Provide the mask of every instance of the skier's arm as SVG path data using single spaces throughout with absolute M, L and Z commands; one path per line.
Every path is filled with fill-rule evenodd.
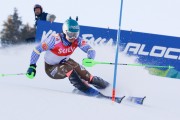
M 96 54 L 96 52 L 89 44 L 88 45 L 86 41 L 81 38 L 79 38 L 78 45 L 80 49 L 86 53 L 87 53 L 87 58 L 92 59 L 94 59 Z
M 55 43 L 55 37 L 53 36 L 51 36 L 47 38 L 43 41 L 45 42 L 40 43 L 39 45 L 35 47 L 31 55 L 30 64 L 33 65 L 31 64 L 36 64 L 39 58 L 41 53 L 44 51 L 45 51 L 49 50 L 53 48 Z
M 41 52 L 49 50 L 53 48 L 55 44 L 55 38 L 54 36 L 50 36 L 50 37 L 46 39 L 43 43 L 41 43 L 36 47 L 35 48 L 32 53 L 31 56 L 30 65 L 27 71 L 26 76 L 31 79 L 33 79 L 35 77 L 36 73 L 36 63 L 38 60 L 41 53 Z

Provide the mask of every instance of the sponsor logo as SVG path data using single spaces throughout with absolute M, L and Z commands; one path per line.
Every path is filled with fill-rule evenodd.
M 48 46 L 47 43 L 43 42 L 42 45 L 43 50 L 48 50 Z
M 79 27 L 80 26 L 70 26 L 70 29 L 77 29 L 78 31 Z
M 176 48 L 167 47 L 163 46 L 152 46 L 151 49 L 150 49 L 147 51 L 145 51 L 145 49 L 147 45 L 146 44 L 134 43 L 131 42 L 127 43 L 127 44 L 123 52 L 126 53 L 132 53 L 136 55 L 152 56 L 153 57 L 163 57 L 169 59 L 171 59 L 180 60 L 180 49 Z
M 71 53 L 76 49 L 76 47 L 72 47 L 72 46 L 68 48 L 62 48 L 64 49 L 60 48 L 58 50 L 58 54 L 61 54 L 64 53 L 62 54 Z
M 86 41 L 84 40 L 82 40 L 81 44 L 82 46 L 86 45 Z
M 105 45 L 112 46 L 113 44 L 113 40 L 111 37 L 108 41 L 108 39 L 99 37 L 96 39 L 95 38 L 93 35 L 94 34 L 82 34 L 82 39 L 86 41 L 87 44 L 100 45 Z

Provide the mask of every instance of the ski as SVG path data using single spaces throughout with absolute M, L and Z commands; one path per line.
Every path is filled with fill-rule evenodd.
M 121 101 L 126 97 L 124 96 L 122 97 L 115 97 L 115 102 L 120 103 L 121 103 Z M 112 96 L 111 99 L 112 101 Z
M 136 104 L 143 105 L 144 100 L 146 97 L 147 96 L 142 97 L 138 97 L 130 96 L 127 98 L 127 101 L 131 102 Z
M 112 97 L 111 96 L 107 96 L 101 93 L 96 97 L 99 98 L 105 98 L 111 100 L 112 100 Z M 117 103 L 121 103 L 121 101 L 126 97 L 124 96 L 120 97 L 115 97 L 115 102 Z
M 139 105 L 143 105 L 144 100 L 146 97 L 147 96 L 141 97 L 137 97 L 131 96 L 125 97 L 127 96 L 124 96 L 120 97 L 115 97 L 115 101 L 116 103 L 120 103 L 125 100 L 129 102 L 134 103 Z M 96 97 L 99 98 L 105 98 L 111 100 L 112 100 L 112 97 L 111 96 L 107 96 L 101 93 Z M 124 99 L 125 98 L 127 99 Z

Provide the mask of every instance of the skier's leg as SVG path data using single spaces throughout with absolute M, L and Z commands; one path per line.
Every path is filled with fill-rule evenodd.
M 81 79 L 77 73 L 73 68 L 71 65 L 67 64 L 66 64 L 50 65 L 46 63 L 45 64 L 45 70 L 47 74 L 47 75 L 53 79 L 62 79 L 66 77 L 68 77 L 70 81 L 71 84 L 79 90 L 84 93 L 91 96 L 95 96 L 99 94 L 100 93 L 96 90 L 92 88 Z
M 77 62 L 72 59 L 69 59 L 65 64 L 72 66 L 75 71 L 76 71 L 80 78 L 84 80 L 89 82 L 90 80 L 90 78 L 91 80 L 93 76 L 82 66 L 77 63 Z
M 85 80 L 86 81 L 87 81 L 94 86 L 99 89 L 105 89 L 109 84 L 109 83 L 101 78 L 96 76 L 92 76 L 84 67 L 80 65 L 76 62 L 74 60 L 70 59 L 71 60 L 68 60 L 66 64 L 68 64 L 72 66 L 74 66 L 74 68 L 77 73 L 80 77 L 80 78 Z
M 83 67 L 81 67 L 78 63 L 71 59 L 69 59 L 69 60 L 63 63 L 54 65 L 50 65 L 46 63 L 45 64 L 45 70 L 47 75 L 53 79 L 62 79 L 68 76 L 65 75 L 69 72 L 69 71 L 74 70 L 77 72 L 80 78 L 85 80 L 86 81 L 90 81 L 90 78 L 91 80 L 93 76 Z
M 76 71 L 74 70 L 73 70 L 68 73 L 67 74 L 68 77 L 71 83 L 71 85 L 72 83 L 74 87 L 75 87 L 82 92 L 83 92 L 88 95 L 92 96 L 96 96 L 99 95 L 99 92 L 96 90 L 92 88 L 82 80 L 81 79 L 78 75 Z
M 66 67 L 66 65 L 62 64 L 52 65 L 48 65 L 50 64 L 45 63 L 45 71 L 48 76 L 53 79 L 63 79 L 67 77 L 66 74 L 68 71 L 73 70 L 70 68 Z

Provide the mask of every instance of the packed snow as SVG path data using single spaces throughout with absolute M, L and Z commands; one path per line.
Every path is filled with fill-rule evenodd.
M 118 66 L 116 90 L 116 96 L 147 96 L 144 102 L 144 105 L 138 105 L 124 101 L 120 104 L 115 103 L 109 100 L 95 98 L 76 94 L 72 92 L 74 88 L 70 83 L 68 79 L 58 80 L 53 80 L 46 75 L 44 69 L 44 53 L 42 53 L 37 65 L 37 76 L 33 79 L 28 79 L 25 75 L 9 76 L 0 77 L 0 120 L 71 120 L 108 120 L 112 119 L 131 120 L 180 120 L 180 103 L 179 105 L 180 98 L 179 94 L 180 88 L 180 82 L 178 79 L 174 79 L 150 75 L 144 67 L 126 66 Z M 29 44 L 8 48 L 0 49 L 0 74 L 26 73 L 29 65 L 30 57 L 32 51 L 36 44 Z M 85 68 L 94 75 L 99 76 L 113 84 L 114 66 L 112 65 L 94 65 L 96 66 Z M 115 48 L 111 46 L 97 45 L 91 45 L 97 51 L 96 61 L 114 62 L 115 56 Z M 136 58 L 127 56 L 122 53 L 119 53 L 119 63 L 136 63 Z M 86 54 L 78 48 L 77 49 L 71 58 L 72 58 L 81 64 L 83 58 L 86 58 Z M 111 86 L 105 90 L 101 90 L 101 92 L 107 95 L 111 95 L 112 91 L 112 86 Z

